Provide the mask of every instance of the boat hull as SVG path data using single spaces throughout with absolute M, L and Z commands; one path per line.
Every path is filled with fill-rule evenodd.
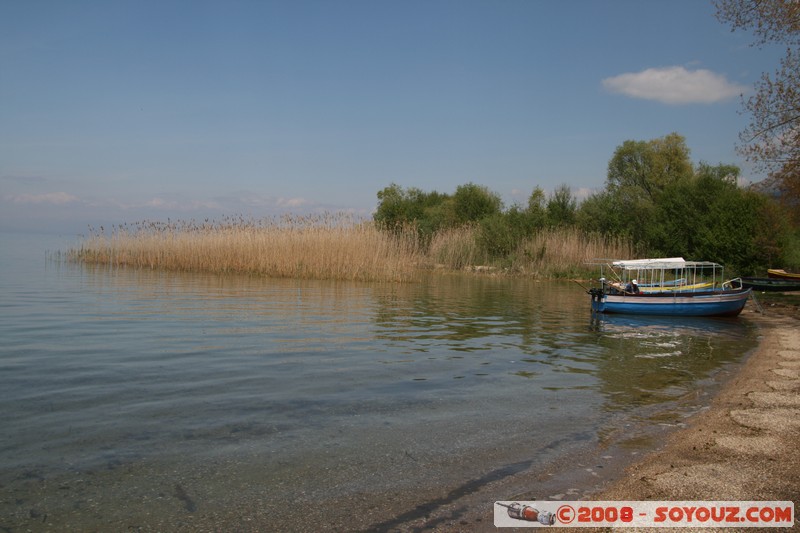
M 592 296 L 592 310 L 596 312 L 626 314 L 670 316 L 706 316 L 711 317 L 728 316 L 732 317 L 740 314 L 751 292 L 751 288 L 738 290 L 680 294 L 680 293 L 652 295 L 648 294 L 626 295 L 616 295 L 608 294 Z
M 744 287 L 748 287 L 758 291 L 778 292 L 795 291 L 800 291 L 800 279 L 795 280 L 778 278 L 765 278 L 743 277 L 742 282 Z

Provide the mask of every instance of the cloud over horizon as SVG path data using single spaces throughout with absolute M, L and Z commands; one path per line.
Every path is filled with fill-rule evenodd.
M 73 203 L 79 200 L 76 196 L 63 192 L 52 192 L 54 193 L 34 194 L 26 194 L 10 195 L 6 198 L 12 202 L 18 204 L 39 204 L 62 205 Z
M 702 104 L 711 104 L 726 101 L 745 93 L 749 88 L 729 81 L 725 76 L 706 69 L 688 70 L 682 65 L 658 68 L 650 68 L 637 73 L 626 73 L 604 79 L 602 83 L 605 88 L 612 92 L 639 99 L 652 100 L 671 105 Z

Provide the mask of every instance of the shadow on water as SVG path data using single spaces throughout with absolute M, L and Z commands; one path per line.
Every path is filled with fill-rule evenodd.
M 427 517 L 435 510 L 443 506 L 456 501 L 475 492 L 481 488 L 491 483 L 514 475 L 529 469 L 533 462 L 531 460 L 500 467 L 478 478 L 471 480 L 457 487 L 444 496 L 421 504 L 410 510 L 379 523 L 373 524 L 363 532 L 386 531 L 419 519 Z M 440 524 L 452 521 L 459 518 L 464 510 L 462 509 L 436 519 L 426 521 L 423 527 L 413 529 L 410 531 L 422 531 L 429 530 Z

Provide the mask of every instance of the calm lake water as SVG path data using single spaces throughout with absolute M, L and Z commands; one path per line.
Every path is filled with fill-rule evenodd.
M 457 518 L 476 497 L 487 505 L 486 525 L 491 527 L 491 504 L 531 490 L 541 499 L 567 494 L 573 499 L 606 478 L 601 461 L 624 460 L 653 447 L 658 434 L 706 405 L 719 377 L 756 345 L 756 329 L 743 317 L 733 320 L 593 318 L 587 294 L 575 284 L 437 274 L 414 284 L 361 284 L 98 268 L 66 263 L 51 253 L 77 245 L 77 239 L 0 234 L 0 531 L 35 530 L 72 531 L 227 530 L 294 531 L 411 530 L 441 514 Z M 582 452 L 595 458 L 588 464 L 575 460 Z

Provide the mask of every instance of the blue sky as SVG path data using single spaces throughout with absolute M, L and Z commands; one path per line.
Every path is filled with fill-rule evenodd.
M 10 0 L 0 3 L 0 228 L 82 233 L 87 226 L 153 219 L 186 219 L 238 214 L 255 217 L 322 211 L 347 211 L 368 216 L 377 204 L 376 192 L 392 183 L 449 193 L 469 181 L 496 191 L 507 205 L 525 202 L 536 185 L 547 191 L 566 183 L 578 197 L 603 188 L 609 159 L 624 140 L 649 140 L 674 132 L 685 136 L 695 162 L 739 164 L 746 179 L 758 180 L 734 151 L 739 134 L 750 118 L 741 114 L 740 94 L 749 92 L 761 73 L 775 70 L 783 50 L 750 48 L 751 36 L 718 23 L 711 1 L 570 0 L 170 1 L 70 1 Z

